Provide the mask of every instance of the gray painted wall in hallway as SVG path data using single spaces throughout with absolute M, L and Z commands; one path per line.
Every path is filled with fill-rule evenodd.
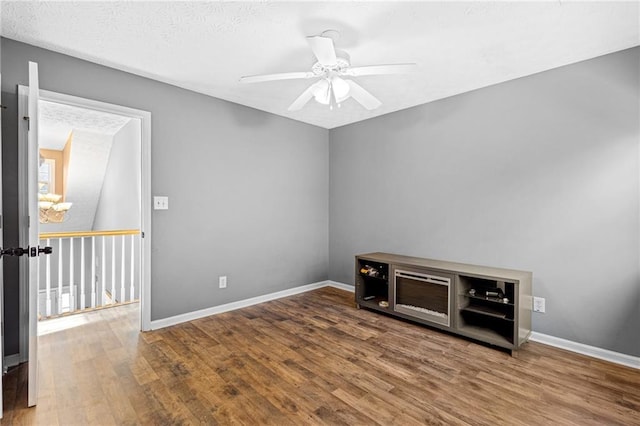
M 151 316 L 155 320 L 327 279 L 328 265 L 328 131 L 308 125 L 67 56 L 2 38 L 2 92 L 11 101 L 7 114 L 16 114 L 15 96 L 17 84 L 26 84 L 28 60 L 39 62 L 40 86 L 44 89 L 150 111 L 152 115 L 152 194 L 169 196 L 170 210 L 152 212 L 152 287 Z M 4 141 L 6 154 L 14 153 L 15 136 L 9 130 Z M 4 185 L 5 202 L 14 197 L 10 178 Z M 219 275 L 228 275 L 228 288 L 220 291 L 217 284 Z M 5 158 L 4 166 L 16 160 Z M 16 170 L 5 170 L 5 174 L 13 175 Z
M 353 284 L 353 255 L 364 252 L 381 251 L 471 263 L 528 270 L 534 273 L 534 294 L 546 298 L 547 314 L 532 314 L 535 331 L 631 355 L 640 356 L 639 196 L 639 47 L 332 130 L 330 134 L 330 279 Z

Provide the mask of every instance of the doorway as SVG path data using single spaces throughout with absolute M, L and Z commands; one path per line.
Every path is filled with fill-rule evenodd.
M 141 123 L 140 119 L 40 99 L 39 105 L 39 161 L 38 190 L 40 246 L 52 247 L 52 255 L 39 257 L 38 317 L 42 322 L 64 315 L 139 301 L 141 284 L 140 271 Z
M 53 181 L 62 181 L 62 185 L 56 185 L 56 192 L 75 191 L 75 200 L 82 200 L 82 205 L 68 207 L 64 218 L 58 222 L 42 219 L 40 233 L 61 234 L 90 230 L 96 235 L 74 240 L 69 238 L 50 243 L 59 252 L 68 253 L 75 248 L 75 259 L 86 253 L 87 260 L 73 268 L 63 264 L 60 270 L 51 264 L 49 278 L 62 272 L 78 287 L 74 292 L 53 293 L 54 286 L 50 287 L 48 308 L 46 298 L 41 310 L 54 313 L 73 308 L 95 307 L 113 302 L 124 302 L 136 299 L 140 301 L 140 330 L 148 330 L 150 326 L 150 234 L 145 231 L 151 224 L 151 173 L 150 169 L 151 145 L 151 116 L 149 112 L 44 90 L 40 90 L 39 126 L 48 121 L 60 121 L 57 127 L 48 126 L 48 132 L 62 132 L 53 139 L 51 134 L 40 132 L 37 140 L 45 142 L 41 148 L 60 151 L 63 157 L 71 157 L 64 151 L 74 150 L 79 160 L 76 167 L 60 164 L 57 171 L 52 170 Z M 138 167 L 137 176 L 123 176 L 121 163 L 108 173 L 109 161 L 115 155 L 129 162 L 124 168 Z M 134 203 L 133 198 L 137 198 L 137 217 L 122 217 L 122 208 L 115 203 L 124 199 L 128 205 Z M 84 267 L 87 278 L 83 292 L 80 277 L 73 278 L 73 271 Z M 120 141 L 123 137 L 136 138 L 138 157 L 126 146 L 133 141 Z M 113 231 L 119 223 L 132 224 L 137 222 L 140 227 L 126 226 L 111 235 L 99 231 Z M 43 261 L 54 262 L 60 258 L 43 258 L 41 278 L 46 282 L 47 268 Z M 116 181 L 129 180 L 130 191 L 119 189 Z M 97 261 L 89 262 L 91 249 L 101 257 Z M 90 282 L 95 277 L 100 289 L 92 292 Z M 140 265 L 133 278 L 131 263 Z M 51 161 L 41 158 L 41 164 L 51 166 Z M 131 289 L 131 281 L 139 283 L 138 289 Z M 55 145 L 54 139 L 63 140 L 59 147 Z M 104 179 L 106 173 L 111 175 L 109 183 Z M 78 179 L 73 173 L 82 175 L 84 179 Z M 41 286 L 46 296 L 46 284 Z M 29 286 L 24 282 L 21 288 L 25 289 Z M 104 203 L 106 199 L 117 201 Z M 138 237 L 133 231 L 139 229 Z M 75 294 L 76 298 L 64 295 Z M 21 329 L 26 332 L 26 323 Z M 26 303 L 27 295 L 21 299 Z M 124 286 L 123 277 L 128 280 Z M 25 348 L 27 341 L 22 339 Z M 80 247 L 85 244 L 84 252 Z
M 84 109 L 95 113 L 110 114 L 124 118 L 125 122 L 138 122 L 137 131 L 139 135 L 139 156 L 137 160 L 139 168 L 139 181 L 133 186 L 137 188 L 139 195 L 139 232 L 137 236 L 139 243 L 137 247 L 140 285 L 138 297 L 140 302 L 139 330 L 150 330 L 150 255 L 151 245 L 149 232 L 151 221 L 150 171 L 151 127 L 151 116 L 149 112 L 126 107 L 43 90 L 39 90 L 40 101 L 64 107 Z M 20 362 L 28 361 L 30 347 L 29 311 L 30 303 L 37 304 L 38 292 L 29 290 L 28 268 L 21 267 L 20 278 L 21 313 L 20 334 Z M 21 168 L 19 185 L 21 194 L 27 193 L 26 183 L 30 173 L 36 173 L 39 165 L 29 167 L 26 149 L 19 154 Z M 19 113 L 21 117 L 29 115 L 25 110 L 29 96 L 27 87 L 19 86 Z M 77 298 L 82 301 L 80 306 L 89 304 L 102 296 L 92 295 L 88 283 L 83 296 Z M 20 217 L 27 215 L 29 200 L 20 200 Z M 54 167 L 49 167 L 50 180 L 46 182 L 52 189 L 56 178 Z M 26 146 L 26 131 L 19 134 L 20 146 Z M 67 209 L 58 209 L 67 212 L 63 215 L 72 216 L 73 206 Z M 21 226 L 21 234 L 28 232 L 28 227 Z M 69 298 L 62 300 L 58 297 L 59 302 L 69 304 Z M 48 220 L 55 223 L 56 218 L 53 214 Z M 70 278 L 71 285 L 75 285 L 74 277 Z M 70 223 L 63 218 L 59 223 Z M 25 241 L 24 235 L 21 235 L 21 241 Z M 106 269 L 104 262 L 101 269 Z M 50 305 L 50 312 L 55 309 Z M 61 186 L 61 192 L 66 190 Z M 76 244 L 70 244 L 74 249 Z M 41 164 L 48 164 L 45 160 Z M 65 247 L 61 242 L 60 247 Z M 61 309 L 59 304 L 56 309 Z M 62 200 L 53 201 L 67 202 Z

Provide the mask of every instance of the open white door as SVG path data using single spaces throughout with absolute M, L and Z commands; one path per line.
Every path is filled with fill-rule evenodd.
M 29 62 L 28 128 L 28 173 L 27 184 L 29 220 L 28 241 L 29 246 L 28 299 L 29 311 L 28 370 L 28 406 L 36 406 L 38 385 L 37 368 L 37 346 L 38 340 L 37 331 L 39 263 L 39 222 L 38 199 L 38 178 L 39 158 L 38 135 L 38 112 L 39 90 L 38 67 L 37 63 Z

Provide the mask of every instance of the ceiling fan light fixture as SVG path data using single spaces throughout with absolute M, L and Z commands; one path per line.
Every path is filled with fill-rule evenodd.
M 350 87 L 346 81 L 339 77 L 333 76 L 331 79 L 331 84 L 335 100 L 338 104 L 344 101 L 349 98 Z
M 319 82 L 314 90 L 314 97 L 317 102 L 324 105 L 329 105 L 331 100 L 331 91 L 330 82 L 326 79 L 324 79 Z

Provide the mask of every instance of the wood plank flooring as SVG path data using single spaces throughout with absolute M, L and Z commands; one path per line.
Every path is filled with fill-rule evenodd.
M 354 307 L 353 294 L 332 288 L 326 288 L 146 333 L 137 332 L 138 307 L 134 304 L 85 314 L 77 326 L 40 337 L 40 388 L 37 408 L 26 409 L 25 367 L 13 369 L 3 378 L 5 414 L 2 424 L 86 425 L 261 424 L 286 425 L 320 424 L 343 425 L 422 425 L 640 425 L 640 370 L 619 366 L 535 343 L 527 343 L 516 358 L 497 350 L 451 335 Z

